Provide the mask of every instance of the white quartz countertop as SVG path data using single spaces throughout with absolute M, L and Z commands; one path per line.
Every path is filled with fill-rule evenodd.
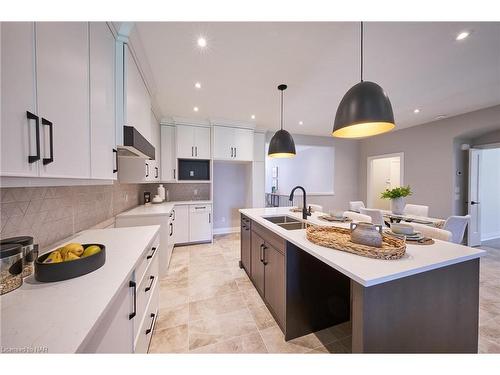
M 116 218 L 125 217 L 129 217 L 148 216 L 169 215 L 174 207 L 177 205 L 190 205 L 192 204 L 197 205 L 212 204 L 212 201 L 208 200 L 195 200 L 191 201 L 172 201 L 155 204 L 141 205 L 117 215 Z
M 98 243 L 106 245 L 106 263 L 96 271 L 76 278 L 58 282 L 46 283 L 38 283 L 32 275 L 25 279 L 23 285 L 18 289 L 0 297 L 1 311 L 1 347 L 4 352 L 13 348 L 46 348 L 49 353 L 71 353 L 80 351 L 85 345 L 122 286 L 129 281 L 132 273 L 144 253 L 148 251 L 161 226 L 154 226 L 102 229 L 86 231 L 67 242 L 90 243 Z
M 265 217 L 281 215 L 287 215 L 302 220 L 302 213 L 291 212 L 289 207 L 240 209 L 241 213 L 312 255 L 362 285 L 366 287 L 450 265 L 477 258 L 483 255 L 485 251 L 453 243 L 436 240 L 433 245 L 417 245 L 408 243 L 405 256 L 397 260 L 383 260 L 373 259 L 317 245 L 309 241 L 306 237 L 306 230 L 287 230 L 265 219 Z M 320 219 L 317 217 L 325 214 L 316 212 L 306 220 L 313 225 L 349 227 L 349 223 L 332 223 Z

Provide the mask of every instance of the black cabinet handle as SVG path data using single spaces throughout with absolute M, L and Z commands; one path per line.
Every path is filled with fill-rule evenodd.
M 262 257 L 262 261 L 264 265 L 267 265 L 268 263 L 269 262 L 265 261 L 265 251 L 267 248 L 264 244 L 263 246 Z
M 146 163 L 146 176 L 144 177 L 148 177 L 149 175 L 149 165 L 150 164 Z
M 197 146 L 195 146 L 195 155 L 197 158 L 198 155 Z
M 35 127 L 36 133 L 36 155 L 28 155 L 28 162 L 31 163 L 35 162 L 39 160 L 40 160 L 40 140 L 39 117 L 32 113 L 28 111 L 26 113 L 28 119 L 31 120 L 35 120 L 35 124 L 36 128 Z
M 152 331 L 155 318 L 155 314 L 153 313 L 151 313 L 150 317 L 152 318 L 151 320 L 151 324 L 149 328 L 147 330 L 146 328 L 145 334 L 148 335 Z
M 472 201 L 471 200 L 471 205 L 475 205 L 480 204 L 480 202 Z
M 192 156 L 194 156 L 194 146 L 192 146 Z
M 155 167 L 155 178 L 158 178 L 158 167 Z
M 176 213 L 175 209 L 172 210 L 173 214 L 173 219 L 171 220 L 175 221 L 176 217 Z
M 174 167 L 173 172 L 173 178 L 175 181 L 176 177 L 176 170 Z
M 149 286 L 145 288 L 145 292 L 149 292 L 147 291 L 151 290 L 155 277 L 154 276 L 150 276 L 150 282 Z
M 43 164 L 46 165 L 53 162 L 54 161 L 53 152 L 53 123 L 47 120 L 42 117 L 42 126 L 49 126 L 49 134 L 50 144 L 49 148 L 50 152 L 50 157 L 48 158 L 43 158 Z
M 133 302 L 134 308 L 133 312 L 129 314 L 129 320 L 130 320 L 136 316 L 137 308 L 137 293 L 136 284 L 134 281 L 130 281 L 128 286 L 133 288 Z
M 112 150 L 115 155 L 115 166 L 117 166 L 113 169 L 113 173 L 117 173 L 118 171 L 118 153 L 116 149 L 114 149 Z
M 153 257 L 156 250 L 156 247 L 152 247 L 152 251 L 150 255 L 147 256 L 147 259 L 151 259 Z
M 235 146 L 234 151 L 234 156 L 236 159 L 237 155 L 237 149 Z
M 173 234 L 173 225 L 174 224 L 170 223 L 170 232 L 169 236 L 172 236 Z
M 209 211 L 209 215 L 208 218 L 209 218 L 208 222 L 211 223 L 211 214 Z
M 259 257 L 261 262 L 263 262 L 263 252 L 264 244 L 261 244 L 260 247 L 260 252 Z
M 231 159 L 233 156 L 233 147 L 231 147 Z

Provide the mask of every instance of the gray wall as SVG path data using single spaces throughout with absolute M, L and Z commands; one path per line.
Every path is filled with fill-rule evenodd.
M 446 217 L 454 213 L 462 213 L 466 195 L 466 185 L 464 169 L 466 165 L 464 151 L 459 150 L 461 143 L 486 133 L 500 131 L 500 105 L 481 110 L 401 130 L 360 141 L 359 185 L 361 198 L 366 201 L 367 171 L 367 157 L 372 156 L 400 152 L 404 152 L 405 160 L 405 174 L 404 183 L 411 185 L 414 195 L 406 199 L 408 203 L 424 204 L 430 206 L 430 215 L 437 217 Z M 459 199 L 455 199 L 455 186 L 460 187 Z M 462 173 L 459 177 L 457 171 Z
M 347 210 L 349 201 L 359 199 L 359 190 L 358 177 L 360 146 L 360 142 L 353 140 L 346 140 L 325 136 L 325 137 L 301 135 L 294 134 L 293 137 L 296 144 L 306 145 L 327 146 L 333 146 L 335 150 L 334 179 L 334 195 L 325 197 L 308 197 L 308 203 L 314 203 L 322 205 L 325 211 L 330 211 L 336 209 Z M 274 133 L 268 132 L 266 135 L 266 142 L 268 144 Z M 288 192 L 281 192 L 287 194 Z

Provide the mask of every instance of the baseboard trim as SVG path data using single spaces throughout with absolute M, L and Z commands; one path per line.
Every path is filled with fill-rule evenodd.
M 213 228 L 213 234 L 215 235 L 226 234 L 235 233 L 239 232 L 240 228 L 238 227 L 226 227 L 224 228 Z
M 500 232 L 491 232 L 493 233 L 488 233 L 483 236 L 482 235 L 481 241 L 486 241 L 495 239 L 500 238 Z

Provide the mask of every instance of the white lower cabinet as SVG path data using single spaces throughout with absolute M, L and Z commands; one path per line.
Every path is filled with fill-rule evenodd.
M 211 241 L 212 237 L 212 219 L 211 204 L 193 204 L 189 205 L 175 205 L 174 236 L 175 244 L 179 244 L 195 242 L 202 242 Z
M 159 236 L 156 236 L 151 245 L 146 248 L 139 263 L 133 271 L 129 280 L 121 288 L 109 309 L 81 351 L 87 353 L 147 353 L 154 325 L 158 316 L 159 304 Z
M 189 214 L 189 236 L 190 242 L 210 241 L 212 236 L 211 215 L 211 205 L 205 204 L 207 205 L 190 205 Z
M 174 243 L 177 244 L 187 243 L 191 241 L 189 241 L 189 205 L 176 205 L 174 209 Z

